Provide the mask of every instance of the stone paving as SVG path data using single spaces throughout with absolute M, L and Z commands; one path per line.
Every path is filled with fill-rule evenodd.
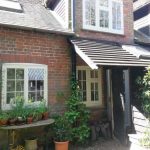
M 130 148 L 126 147 L 121 144 L 120 143 L 119 141 L 110 139 L 111 140 L 100 139 L 96 141 L 91 143 L 91 144 L 88 145 L 90 146 L 80 147 L 72 146 L 71 145 L 70 150 L 130 150 Z

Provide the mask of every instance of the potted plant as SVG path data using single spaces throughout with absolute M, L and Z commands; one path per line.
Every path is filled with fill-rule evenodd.
M 11 110 L 10 112 L 9 110 L 9 121 L 8 119 L 9 125 L 15 125 L 17 121 L 17 112 L 15 110 Z
M 42 100 L 39 105 L 38 108 L 39 113 L 42 114 L 42 119 L 44 120 L 48 119 L 49 116 L 48 107 L 47 108 L 44 100 Z
M 69 141 L 71 138 L 71 127 L 68 121 L 65 116 L 60 116 L 56 118 L 54 123 L 53 126 L 54 136 L 55 150 L 68 150 L 69 142 Z
M 27 124 L 31 124 L 33 121 L 33 112 L 32 108 L 28 107 L 26 107 L 26 118 Z
M 0 126 L 2 126 L 7 125 L 9 117 L 8 113 L 4 112 L 1 112 L 0 115 Z

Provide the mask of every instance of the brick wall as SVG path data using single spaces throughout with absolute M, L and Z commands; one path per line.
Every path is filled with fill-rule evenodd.
M 75 20 L 76 18 L 75 24 L 76 22 L 76 26 L 75 31 L 76 29 L 76 34 L 80 37 L 90 38 L 95 39 L 105 40 L 109 41 L 113 41 L 123 43 L 128 43 L 126 44 L 133 43 L 133 11 L 133 4 L 132 0 L 123 0 L 124 6 L 124 35 L 118 35 L 109 33 L 95 32 L 97 31 L 83 30 L 82 27 L 82 0 L 76 0 L 76 8 L 75 12 L 76 17 Z
M 64 36 L 53 34 L 39 33 L 31 31 L 26 31 L 14 29 L 12 29 L 0 27 L 0 62 L 21 63 L 31 63 L 44 64 L 48 65 L 48 100 L 50 105 L 55 105 L 57 102 L 56 97 L 57 99 L 57 93 L 61 91 L 65 93 L 66 94 L 68 94 L 69 88 L 69 82 L 71 71 L 71 66 L 70 47 L 68 41 L 67 43 L 67 38 Z M 56 109 L 51 108 L 52 111 Z

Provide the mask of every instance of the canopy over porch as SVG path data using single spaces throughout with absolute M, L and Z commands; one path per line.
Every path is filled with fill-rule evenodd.
M 72 39 L 71 42 L 74 46 L 76 52 L 91 68 L 92 69 L 98 69 L 98 66 L 142 66 L 144 67 L 150 65 L 150 49 L 144 49 L 144 48 L 137 45 L 123 45 L 116 43 L 105 41 L 101 41 L 86 39 L 78 38 L 76 39 Z

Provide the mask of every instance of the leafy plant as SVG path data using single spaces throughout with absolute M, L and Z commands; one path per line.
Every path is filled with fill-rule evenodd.
M 8 120 L 9 118 L 9 116 L 7 112 L 1 112 L 0 115 L 0 120 Z
M 65 116 L 71 125 L 72 127 L 72 141 L 76 143 L 84 143 L 88 138 L 90 134 L 90 129 L 88 125 L 89 116 L 89 112 L 86 107 L 85 104 L 83 104 L 79 94 L 80 92 L 77 82 L 74 75 L 73 74 L 71 81 L 71 95 L 67 101 L 66 103 L 67 109 L 67 110 L 64 115 L 66 115 Z
M 144 133 L 143 139 L 142 137 L 140 140 L 140 142 L 141 146 L 148 147 L 150 148 L 150 125 L 148 129 L 147 127 L 147 129 Z
M 147 71 L 143 78 L 142 77 L 138 77 L 136 81 L 137 84 L 139 85 L 138 90 L 138 95 L 137 93 L 138 97 L 137 95 L 138 100 L 141 100 L 142 101 L 142 105 L 143 111 L 149 115 L 150 113 L 150 66 L 149 68 L 148 66 Z
M 71 138 L 71 127 L 66 117 L 64 116 L 60 116 L 56 118 L 54 123 L 53 126 L 54 136 L 54 140 L 58 142 L 62 142 L 69 141 Z
M 42 100 L 39 104 L 37 108 L 34 109 L 37 109 L 38 112 L 42 114 L 43 113 L 48 111 L 48 106 L 47 108 L 44 100 Z

